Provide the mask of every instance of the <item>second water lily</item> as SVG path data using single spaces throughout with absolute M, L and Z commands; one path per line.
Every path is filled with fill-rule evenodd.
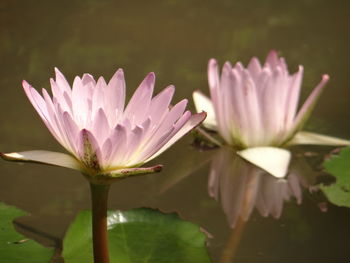
M 203 125 L 209 129 L 217 130 L 226 143 L 243 151 L 237 152 L 245 159 L 257 165 L 277 177 L 285 176 L 290 158 L 290 153 L 280 147 L 296 144 L 348 145 L 349 141 L 302 131 L 301 130 L 314 107 L 318 98 L 329 79 L 329 75 L 323 75 L 321 80 L 298 111 L 298 105 L 303 73 L 302 65 L 295 74 L 290 75 L 284 58 L 278 57 L 277 52 L 271 51 L 267 57 L 265 64 L 262 66 L 257 58 L 252 58 L 247 68 L 239 62 L 232 66 L 229 61 L 224 64 L 221 75 L 219 75 L 218 62 L 214 59 L 210 59 L 208 67 L 208 77 L 211 100 L 199 91 L 194 92 L 193 97 L 197 111 L 206 111 L 208 116 Z M 272 164 L 267 164 L 261 159 L 275 160 Z

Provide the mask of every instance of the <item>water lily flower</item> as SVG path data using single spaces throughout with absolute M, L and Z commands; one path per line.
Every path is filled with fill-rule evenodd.
M 349 145 L 350 141 L 317 134 L 301 130 L 305 122 L 310 115 L 321 93 L 329 79 L 329 75 L 323 75 L 321 81 L 311 93 L 298 111 L 298 105 L 303 73 L 303 67 L 299 66 L 298 72 L 290 75 L 284 58 L 278 56 L 276 51 L 271 51 L 268 55 L 265 63 L 262 67 L 257 57 L 252 58 L 247 68 L 239 62 L 232 66 L 229 61 L 224 64 L 221 75 L 219 75 L 218 64 L 215 59 L 210 59 L 208 67 L 208 78 L 211 100 L 199 91 L 194 91 L 193 98 L 197 111 L 206 111 L 208 116 L 203 124 L 206 128 L 218 131 L 227 144 L 242 150 L 237 153 L 247 160 L 255 164 L 277 177 L 285 177 L 290 157 L 288 153 L 277 148 L 297 144 L 344 145 Z M 263 158 L 270 160 L 279 159 L 282 162 L 272 162 L 271 165 L 261 160 Z M 259 163 L 264 164 L 263 168 Z
M 155 82 L 155 73 L 149 73 L 135 92 L 126 107 L 125 104 L 125 83 L 123 70 L 119 68 L 108 83 L 101 76 L 97 81 L 89 74 L 85 74 L 81 77 L 75 77 L 72 88 L 59 70 L 55 68 L 56 78 L 50 80 L 52 96 L 43 88 L 41 96 L 28 82 L 23 81 L 24 91 L 37 112 L 55 139 L 67 150 L 69 154 L 37 150 L 23 152 L 2 154 L 3 158 L 7 160 L 42 163 L 66 167 L 82 171 L 87 176 L 124 177 L 132 174 L 152 172 L 159 170 L 160 166 L 145 168 L 140 166 L 156 157 L 163 152 L 190 130 L 202 122 L 206 114 L 202 113 L 192 115 L 189 111 L 185 111 L 187 100 L 185 99 L 170 108 L 170 103 L 175 90 L 174 86 L 169 86 L 152 99 Z
M 109 263 L 107 223 L 108 193 L 111 184 L 115 179 L 122 178 L 132 175 L 157 172 L 161 169 L 160 165 L 149 167 L 140 167 L 163 152 L 184 135 L 204 120 L 206 113 L 192 115 L 190 111 L 185 111 L 187 100 L 183 100 L 170 108 L 170 103 L 175 90 L 174 86 L 170 86 L 152 98 L 155 81 L 155 73 L 149 73 L 135 92 L 125 108 L 125 82 L 123 70 L 119 69 L 107 84 L 102 76 L 97 81 L 89 74 L 85 74 L 81 77 L 75 77 L 72 88 L 59 70 L 55 68 L 56 74 L 56 80 L 51 79 L 52 98 L 44 88 L 41 95 L 24 80 L 23 87 L 28 98 L 55 139 L 67 150 L 69 154 L 46 151 L 30 151 L 14 153 L 1 153 L 1 157 L 10 161 L 35 162 L 65 167 L 81 171 L 87 178 L 90 184 L 92 205 L 92 223 L 94 259 L 95 263 Z

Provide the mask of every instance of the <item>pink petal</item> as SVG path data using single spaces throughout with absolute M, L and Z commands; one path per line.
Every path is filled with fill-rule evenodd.
M 245 97 L 244 93 L 243 84 L 243 73 L 238 69 L 237 64 L 233 70 L 232 68 L 232 87 L 230 97 L 232 100 L 233 112 L 231 112 L 233 117 L 232 118 L 232 126 L 236 131 L 231 135 L 235 135 L 235 139 L 230 135 L 226 138 L 228 143 L 236 144 L 237 142 L 232 140 L 234 139 L 236 140 L 242 136 L 243 141 L 247 141 L 243 138 L 249 135 L 246 133 L 249 121 L 249 117 L 246 113 Z
M 152 99 L 150 107 L 148 114 L 153 121 L 154 119 L 154 124 L 158 124 L 158 123 L 162 122 L 163 119 L 165 115 L 168 111 L 168 108 L 175 91 L 175 87 L 171 85 L 172 86 L 169 86 L 156 96 Z
M 294 124 L 293 130 L 294 132 L 299 129 L 300 129 L 311 113 L 322 91 L 329 79 L 329 75 L 323 75 L 321 81 L 311 93 L 299 111 L 295 119 Z
M 59 104 L 55 104 L 55 109 L 56 115 L 55 115 L 57 123 L 58 123 L 57 127 L 59 131 L 61 140 L 60 142 L 62 145 L 64 147 L 70 152 L 76 155 L 77 155 L 77 142 L 70 135 L 71 130 L 69 130 L 66 125 L 67 125 L 67 121 L 65 118 L 67 118 L 69 114 L 65 116 L 64 117 L 65 113 L 62 109 Z M 74 122 L 73 120 L 67 120 L 69 121 Z M 71 128 L 69 125 L 68 127 Z
M 74 154 L 77 155 L 78 155 L 77 148 L 78 150 L 78 146 L 77 144 L 79 132 L 79 128 L 74 121 L 71 116 L 68 112 L 64 112 L 63 115 L 63 119 L 64 129 L 66 132 L 68 141 L 69 141 Z
M 217 117 L 219 114 L 219 107 L 218 109 L 220 93 L 219 88 L 220 83 L 219 76 L 219 71 L 217 61 L 214 59 L 210 59 L 208 65 L 208 81 L 210 90 L 211 98 L 213 102 L 214 107 Z
M 45 101 L 37 91 L 33 88 L 25 81 L 23 81 L 23 87 L 28 98 L 43 121 L 45 125 L 49 130 L 54 137 L 60 142 L 62 141 L 57 129 L 53 123 L 51 123 L 50 115 L 47 109 L 46 103 Z
M 110 138 L 106 140 L 102 146 L 102 150 L 101 151 L 102 155 L 102 159 L 101 164 L 103 167 L 104 168 L 108 168 L 110 164 L 110 157 L 112 153 L 113 147 L 113 145 L 111 140 Z
M 89 119 L 89 118 L 86 117 L 89 115 L 89 104 L 88 106 L 89 90 L 83 84 L 82 80 L 78 77 L 77 76 L 74 80 L 73 84 L 72 95 L 72 101 L 74 118 L 78 123 L 79 121 L 80 125 L 85 126 L 85 125 Z
M 109 105 L 105 105 L 105 98 L 104 98 L 106 90 L 106 85 L 104 81 L 104 80 L 99 79 L 93 91 L 92 98 L 92 111 L 91 115 L 94 117 L 101 108 L 102 108 L 106 110 L 108 114 L 112 114 L 111 118 L 115 119 L 115 110 L 109 109 L 111 108 L 107 106 Z M 111 100 L 113 99 L 111 98 L 107 98 Z
M 157 151 L 177 132 L 182 128 L 191 117 L 191 113 L 187 110 L 176 123 L 169 126 L 165 126 L 159 133 L 159 130 L 148 140 L 146 144 L 143 144 L 142 148 L 144 149 L 143 154 L 142 152 L 141 157 L 139 157 L 140 161 L 145 159 L 152 155 Z
M 46 106 L 50 121 L 50 124 L 53 130 L 51 132 L 58 142 L 59 140 L 60 144 L 63 140 L 63 139 L 61 136 L 60 131 L 58 127 L 59 124 L 57 120 L 55 108 L 49 95 L 45 89 L 42 90 L 46 105 Z
M 46 110 L 44 104 L 45 106 L 45 102 L 40 100 L 39 97 L 41 97 L 36 90 L 31 87 L 25 80 L 23 80 L 22 85 L 27 96 L 33 106 L 40 116 L 44 121 L 47 121 L 45 116 Z M 36 98 L 38 99 L 35 99 Z
M 142 142 L 143 137 L 144 133 L 144 129 L 142 127 L 138 126 L 137 126 L 130 132 L 132 133 L 128 134 L 128 143 L 126 152 L 124 154 L 124 162 L 128 165 L 126 166 L 132 165 L 138 162 L 138 160 L 133 160 L 133 157 L 132 157 L 136 152 L 136 156 L 137 155 L 139 151 L 140 145 Z M 140 151 L 143 151 L 145 149 L 140 149 Z
M 154 137 L 158 137 L 162 136 L 162 134 L 168 131 L 173 125 L 173 124 L 181 118 L 188 102 L 186 98 L 178 103 L 168 112 L 164 118 L 163 122 L 160 123 L 160 125 L 156 126 L 156 129 L 154 129 L 152 134 L 149 134 L 149 139 L 151 139 Z
M 149 73 L 140 85 L 133 95 L 125 110 L 124 115 L 124 116 L 137 123 L 141 120 L 144 119 L 145 114 L 148 110 L 150 105 L 152 95 L 155 81 L 155 77 L 154 73 Z
M 64 90 L 66 92 L 69 94 L 71 94 L 71 89 L 69 84 L 64 76 L 58 69 L 59 68 L 55 68 L 56 80 L 56 82 L 60 90 L 62 90 L 62 94 Z
M 70 98 L 71 94 L 71 90 L 67 91 L 65 91 L 59 87 L 55 81 L 51 78 L 50 80 L 52 95 L 53 93 L 53 100 L 55 100 L 55 99 L 60 103 L 63 110 L 72 112 L 72 104 Z M 66 94 L 68 95 L 65 95 Z
M 115 116 L 116 110 L 117 108 L 118 112 L 124 112 L 125 96 L 125 89 L 126 85 L 125 82 L 124 73 L 122 69 L 118 69 L 109 82 L 107 87 L 107 91 L 105 92 L 106 110 L 107 116 L 112 116 L 108 118 L 110 118 L 110 121 L 113 116 Z
M 262 68 L 259 61 L 256 57 L 253 57 L 250 61 L 248 65 L 247 69 L 249 72 L 251 76 L 255 83 L 256 85 L 257 83 L 260 75 L 262 71 Z
M 245 113 L 249 118 L 249 122 L 247 122 L 247 131 L 244 131 L 250 134 L 249 145 L 254 145 L 252 144 L 258 145 L 262 141 L 263 127 L 262 118 L 260 117 L 261 113 L 256 86 L 248 71 L 244 71 L 243 76 L 243 88 L 245 99 Z
M 161 154 L 182 137 L 191 130 L 195 127 L 199 125 L 205 118 L 207 113 L 203 112 L 202 113 L 196 114 L 191 116 L 189 120 L 175 133 L 173 135 L 163 146 L 148 158 L 145 162 L 147 162 Z
M 105 112 L 104 113 L 103 109 L 99 109 L 94 119 L 93 123 L 92 132 L 95 136 L 100 146 L 101 145 L 102 145 L 109 135 L 110 133 L 110 128 Z
M 147 162 L 147 158 L 153 154 L 165 144 L 169 139 L 173 133 L 175 129 L 174 125 L 167 130 L 159 136 L 155 137 L 152 137 L 150 141 L 149 139 L 145 144 L 142 142 L 141 146 L 143 150 L 142 152 L 136 153 L 133 156 L 132 163 L 129 163 L 130 166 L 140 165 L 146 162 Z
M 217 91 L 222 94 L 218 94 L 218 104 L 216 107 L 216 116 L 218 120 L 219 126 L 219 131 L 226 141 L 230 142 L 231 138 L 231 132 L 230 134 L 232 121 L 235 113 L 233 108 L 235 103 L 232 103 L 233 96 L 232 95 L 233 91 L 231 65 L 229 62 L 226 62 L 223 67 L 220 82 L 220 90 Z
M 287 118 L 286 121 L 288 127 L 290 127 L 293 121 L 296 114 L 298 104 L 300 95 L 300 92 L 303 75 L 303 66 L 299 66 L 298 72 L 293 75 L 290 80 L 290 85 L 288 97 L 286 105 Z
M 273 50 L 271 50 L 267 56 L 266 61 L 264 67 L 268 67 L 273 68 L 275 67 L 280 63 L 277 51 Z
M 87 169 L 91 170 L 94 172 L 99 172 L 100 170 L 100 163 L 102 163 L 102 155 L 101 150 L 96 139 L 93 134 L 89 131 L 85 129 L 83 129 L 79 132 L 78 139 L 78 143 L 79 147 L 78 151 L 80 158 L 85 165 Z
M 126 150 L 127 144 L 127 132 L 124 126 L 118 124 L 114 130 L 113 131 L 109 138 L 111 140 L 112 144 L 112 151 L 110 156 L 109 163 L 114 166 L 117 166 L 122 165 L 121 160 L 123 156 L 123 154 L 127 149 Z
M 85 85 L 92 84 L 90 85 L 94 86 L 96 85 L 96 81 L 95 81 L 93 76 L 90 74 L 86 73 L 84 74 L 83 75 L 82 80 L 82 84 Z

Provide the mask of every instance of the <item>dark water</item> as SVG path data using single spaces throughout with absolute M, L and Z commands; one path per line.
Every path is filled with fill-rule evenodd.
M 87 72 L 109 78 L 119 66 L 125 70 L 129 96 L 148 72 L 155 71 L 157 78 L 156 91 L 172 83 L 177 87 L 174 102 L 189 96 L 195 88 L 207 91 L 206 69 L 208 58 L 215 57 L 223 64 L 224 60 L 247 62 L 254 55 L 263 60 L 270 49 L 276 49 L 286 58 L 292 73 L 300 63 L 305 67 L 303 98 L 312 90 L 324 72 L 332 77 L 308 124 L 307 129 L 350 139 L 349 90 L 350 3 L 346 1 L 309 0 L 301 1 L 253 0 L 241 1 L 177 0 L 159 1 L 97 1 L 91 0 L 35 1 L 1 0 L 0 5 L 0 61 L 1 69 L 0 124 L 0 149 L 5 152 L 35 149 L 62 150 L 47 131 L 25 96 L 20 83 L 24 78 L 37 88 L 49 87 L 48 79 L 53 76 L 53 68 L 57 65 L 70 81 L 75 76 Z M 234 168 L 231 161 L 221 172 L 220 179 L 208 176 L 214 161 L 219 162 L 226 158 L 212 151 L 201 152 L 190 146 L 191 140 L 189 135 L 153 162 L 165 164 L 163 173 L 124 180 L 112 187 L 110 198 L 110 209 L 125 209 L 148 206 L 167 212 L 178 211 L 182 218 L 199 224 L 212 235 L 208 245 L 213 262 L 347 262 L 350 214 L 350 210 L 333 206 L 319 193 L 310 193 L 308 189 L 321 173 L 319 165 L 322 156 L 305 157 L 301 154 L 304 150 L 325 153 L 332 148 L 303 148 L 296 151 L 293 183 L 272 181 L 250 167 L 239 164 Z M 26 231 L 43 243 L 58 246 L 69 224 L 79 210 L 90 207 L 88 184 L 79 173 L 65 169 L 27 164 L 22 165 L 0 162 L 0 200 L 28 211 L 31 215 L 18 221 L 20 231 Z M 263 204 L 255 204 L 250 200 L 256 195 L 258 200 L 271 200 Z M 237 214 L 250 219 L 245 222 L 237 218 Z

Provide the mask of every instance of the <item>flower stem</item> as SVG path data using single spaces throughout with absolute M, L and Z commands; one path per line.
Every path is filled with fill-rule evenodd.
M 93 245 L 94 263 L 109 263 L 108 241 L 107 224 L 107 212 L 108 194 L 110 186 L 111 185 L 107 185 L 90 183 L 91 194 L 92 206 L 92 218 L 93 240 Z

